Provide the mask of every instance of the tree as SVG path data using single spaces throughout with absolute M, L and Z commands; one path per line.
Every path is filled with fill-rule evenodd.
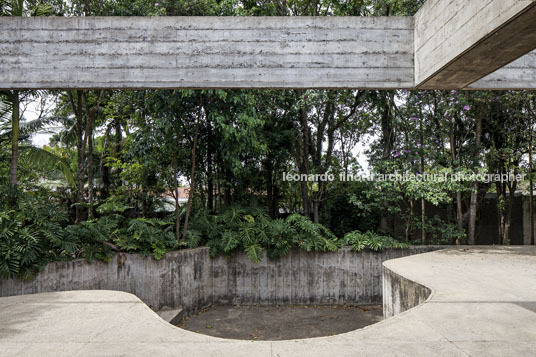
M 11 110 L 12 117 L 11 122 L 11 132 L 12 136 L 11 145 L 11 157 L 10 180 L 10 190 L 13 200 L 16 195 L 17 185 L 18 181 L 17 177 L 17 173 L 19 157 L 19 143 L 20 104 L 20 91 L 16 90 L 6 91 L 7 100 L 11 105 L 12 109 Z M 53 12 L 53 8 L 48 4 L 43 4 L 39 2 L 20 0 L 4 0 L 0 2 L 0 16 L 42 16 L 51 15 Z

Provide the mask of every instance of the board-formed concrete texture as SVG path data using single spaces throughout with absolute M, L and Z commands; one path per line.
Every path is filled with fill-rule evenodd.
M 0 76 L 3 88 L 242 88 L 411 88 L 413 84 L 413 18 L 409 17 L 136 17 L 4 18 L 0 18 Z
M 50 263 L 32 280 L 0 280 L 0 296 L 7 296 L 69 290 L 87 290 L 96 289 L 117 290 L 133 293 L 154 310 L 169 309 L 182 309 L 184 314 L 190 314 L 214 304 L 265 305 L 287 304 L 302 305 L 356 305 L 381 303 L 381 265 L 384 261 L 405 256 L 441 249 L 441 246 L 414 246 L 404 249 L 386 249 L 381 252 L 362 251 L 357 253 L 347 246 L 336 252 L 306 252 L 295 248 L 279 259 L 271 260 L 264 255 L 260 263 L 252 263 L 244 252 L 237 252 L 233 256 L 211 258 L 207 247 L 169 252 L 160 260 L 133 254 L 123 254 L 119 267 L 117 254 L 110 263 L 98 262 L 89 263 L 83 260 Z
M 528 54 L 518 59 L 513 62 L 478 81 L 468 86 L 469 89 L 478 89 L 487 90 L 491 89 L 496 90 L 501 90 L 516 89 L 520 90 L 525 89 L 532 90 L 536 89 L 536 51 L 533 51 Z
M 0 17 L 0 89 L 67 89 L 116 88 L 129 89 L 152 88 L 279 88 L 444 89 L 505 89 L 536 88 L 536 57 L 527 56 L 487 77 L 483 77 L 536 49 L 536 0 L 428 0 L 415 17 L 57 17 Z
M 461 89 L 526 54 L 536 48 L 536 0 L 484 0 L 472 1 L 428 0 L 415 16 L 415 74 L 417 86 L 424 89 Z
M 410 281 L 430 289 L 430 296 L 424 303 L 374 325 L 339 335 L 309 339 L 281 341 L 241 341 L 211 337 L 183 330 L 166 323 L 135 296 L 124 292 L 104 291 L 76 291 L 38 294 L 0 298 L 0 356 L 148 356 L 308 356 L 517 356 L 534 356 L 536 349 L 536 247 L 492 247 L 452 248 L 388 261 L 384 263 L 385 270 L 399 276 L 401 281 Z

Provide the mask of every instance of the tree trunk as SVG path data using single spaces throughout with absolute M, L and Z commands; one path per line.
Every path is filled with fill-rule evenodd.
M 88 134 L 88 146 L 87 165 L 88 187 L 88 219 L 94 219 L 93 206 L 94 202 L 93 171 L 93 129 L 91 128 Z
M 210 213 L 214 213 L 214 187 L 213 168 L 212 145 L 212 130 L 210 122 L 207 115 L 207 192 L 207 208 Z
M 17 185 L 18 185 L 17 172 L 18 168 L 19 148 L 19 132 L 20 110 L 20 102 L 19 91 L 15 90 L 12 93 L 12 148 L 11 157 L 10 180 L 10 189 L 13 197 L 16 197 Z
M 505 193 L 505 184 L 501 182 L 496 182 L 497 199 L 498 209 L 498 233 L 499 237 L 498 244 L 503 244 L 504 240 L 505 224 L 505 213 L 504 209 Z M 500 174 L 503 172 L 499 172 Z
M 509 193 L 508 202 L 506 206 L 507 210 L 505 216 L 505 223 L 504 234 L 503 245 L 510 245 L 510 231 L 512 219 L 512 214 L 515 195 L 515 192 L 517 188 L 517 181 L 512 181 L 514 182 L 509 183 Z
M 456 192 L 456 210 L 457 222 L 458 228 L 460 232 L 463 232 L 463 212 L 462 201 L 462 197 L 460 192 Z M 456 239 L 456 245 L 460 245 L 462 243 L 460 239 Z
M 530 226 L 530 244 L 533 245 L 535 244 L 534 233 L 534 222 L 533 199 L 534 201 L 533 192 L 533 175 L 532 155 L 533 143 L 532 145 L 533 130 L 532 113 L 529 113 L 530 118 L 529 133 L 529 185 L 530 199 L 529 204 Z M 529 110 L 530 108 L 530 101 L 529 103 Z
M 394 104 L 394 94 L 387 92 L 387 96 L 385 99 L 385 104 L 383 110 L 381 122 L 382 132 L 382 138 L 383 150 L 382 155 L 383 159 L 388 159 L 391 153 L 393 142 L 394 135 L 393 131 L 392 114 L 392 108 Z M 389 232 L 388 218 L 383 211 L 387 208 L 382 209 L 380 220 L 380 229 L 385 232 Z
M 184 226 L 183 231 L 183 236 L 185 240 L 187 237 L 187 232 L 189 217 L 195 182 L 195 171 L 196 153 L 197 139 L 198 141 L 199 124 L 200 118 L 202 114 L 203 102 L 201 96 L 201 100 L 199 114 L 196 120 L 195 134 L 193 143 L 192 154 L 192 162 L 191 171 L 190 186 L 188 198 L 187 207 Z
M 100 160 L 99 167 L 101 175 L 101 179 L 102 185 L 100 192 L 100 198 L 104 200 L 104 199 L 108 198 L 109 194 L 110 180 L 110 170 L 106 163 L 106 158 L 109 153 L 110 131 L 112 127 L 108 126 L 105 136 L 103 147 L 103 149 Z
M 273 204 L 272 211 L 274 215 L 274 216 L 271 218 L 276 219 L 279 217 L 279 189 L 277 185 L 278 184 L 274 184 L 273 189 L 272 200 Z
M 456 192 L 456 213 L 457 225 L 460 232 L 463 232 L 463 216 L 462 197 L 461 192 Z M 456 167 L 456 149 L 455 145 L 456 143 L 454 133 L 454 119 L 451 123 L 451 128 L 449 136 L 449 142 L 451 154 L 451 165 L 453 169 Z M 458 237 L 455 242 L 458 246 L 462 243 Z
M 409 219 L 406 228 L 405 233 L 405 237 L 406 243 L 410 241 L 413 234 L 413 224 L 414 210 L 415 202 L 412 198 L 409 201 L 410 206 L 410 210 Z
M 478 182 L 473 183 L 473 189 L 471 193 L 469 212 L 468 239 L 468 245 L 476 245 L 476 238 L 475 240 L 476 233 L 476 225 L 477 205 L 478 187 Z M 482 125 L 482 112 L 480 111 L 476 119 L 476 123 L 475 138 L 476 148 L 475 161 L 473 167 L 474 169 L 478 167 L 479 161 L 481 143 Z
M 313 200 L 313 222 L 317 224 L 319 223 L 319 201 L 317 200 Z
M 264 162 L 263 164 L 265 172 L 266 186 L 266 193 L 268 213 L 271 218 L 274 218 L 273 209 L 273 180 L 272 173 L 273 175 L 272 166 L 272 162 L 270 158 L 267 158 Z
M 426 222 L 426 202 L 424 198 L 421 198 L 421 238 L 424 245 L 428 245 L 428 239 L 425 228 Z M 420 149 L 420 168 L 421 174 L 424 174 L 424 142 L 423 119 L 422 110 L 421 112 L 419 123 L 420 127 L 420 134 L 421 145 Z
M 175 155 L 173 158 L 173 175 L 174 179 L 175 203 L 176 227 L 176 240 L 179 241 L 180 239 L 180 226 L 179 193 L 178 177 L 177 163 L 177 159 Z
M 77 167 L 76 190 L 75 222 L 78 223 L 82 221 L 82 208 L 81 204 L 84 198 L 84 192 L 83 188 L 84 184 L 84 166 L 85 158 L 84 160 L 85 149 L 83 143 L 83 125 L 82 102 L 82 91 L 78 90 L 77 92 L 76 105 L 74 102 L 73 96 L 71 92 L 68 93 L 71 100 L 71 104 L 73 108 L 73 112 L 75 113 L 76 122 L 75 126 L 77 145 Z

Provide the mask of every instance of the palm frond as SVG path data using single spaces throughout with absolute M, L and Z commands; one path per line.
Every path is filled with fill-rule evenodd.
M 69 185 L 74 186 L 75 182 L 74 175 L 70 167 L 70 162 L 65 158 L 60 157 L 57 155 L 41 148 L 29 145 L 20 145 L 20 151 L 24 154 L 24 158 L 30 162 L 36 168 L 44 170 L 57 170 L 61 172 L 65 180 Z

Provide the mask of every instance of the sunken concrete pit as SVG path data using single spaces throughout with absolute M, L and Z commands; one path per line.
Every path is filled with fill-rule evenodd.
M 147 356 L 333 356 L 533 356 L 536 349 L 536 247 L 493 247 L 451 248 L 385 261 L 383 265 L 385 274 L 398 276 L 383 288 L 394 295 L 389 300 L 393 314 L 408 307 L 397 302 L 399 297 L 422 294 L 421 286 L 429 289 L 430 295 L 427 300 L 415 307 L 362 329 L 327 337 L 280 341 L 244 341 L 211 337 L 177 328 L 164 321 L 136 296 L 122 292 L 103 290 L 57 292 L 0 298 L 0 356 L 20 355 L 31 356 L 108 356 L 112 355 Z
M 114 290 L 132 293 L 154 310 L 182 310 L 183 317 L 213 305 L 362 305 L 382 304 L 382 263 L 387 260 L 444 248 L 439 246 L 416 246 L 403 249 L 387 249 L 381 252 L 362 251 L 358 253 L 347 247 L 335 252 L 322 253 L 294 250 L 280 259 L 271 260 L 264 256 L 261 262 L 254 263 L 241 251 L 230 257 L 211 257 L 207 247 L 170 252 L 160 260 L 133 254 L 116 255 L 111 263 L 97 262 L 89 263 L 84 260 L 50 263 L 31 281 L 9 280 L 0 281 L 0 294 L 4 296 L 75 290 Z

